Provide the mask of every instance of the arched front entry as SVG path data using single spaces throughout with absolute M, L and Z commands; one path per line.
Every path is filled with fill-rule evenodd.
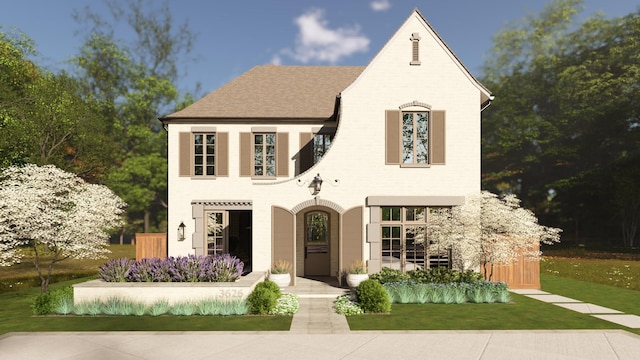
M 280 259 L 289 261 L 294 264 L 293 283 L 296 276 L 326 276 L 335 277 L 341 280 L 341 275 L 353 260 L 362 260 L 364 243 L 363 224 L 363 206 L 357 206 L 346 211 L 333 202 L 316 198 L 297 205 L 290 210 L 276 206 L 272 206 L 272 261 Z

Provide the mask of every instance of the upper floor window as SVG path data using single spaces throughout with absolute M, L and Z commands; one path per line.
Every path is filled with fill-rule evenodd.
M 390 165 L 394 164 L 406 167 L 428 167 L 432 165 L 445 165 L 446 138 L 445 133 L 445 111 L 439 110 L 430 110 L 430 107 L 421 106 L 426 110 L 405 111 L 397 110 L 387 110 L 385 125 L 385 164 Z
M 240 132 L 240 176 L 248 176 L 260 179 L 288 176 L 289 156 L 289 138 L 288 133 L 277 132 L 275 127 L 253 127 L 251 132 Z
M 216 134 L 209 134 L 197 133 L 193 135 L 194 145 L 193 144 L 194 155 L 194 175 L 199 176 L 203 175 L 212 176 L 216 175 L 215 170 L 215 156 Z
M 215 127 L 194 127 L 191 132 L 180 132 L 178 138 L 178 143 L 179 155 L 178 164 L 179 176 L 187 176 L 203 178 L 210 177 L 228 176 L 228 132 L 218 132 Z
M 428 140 L 429 126 L 429 112 L 410 112 L 402 114 L 402 163 L 407 164 L 429 164 Z
M 313 141 L 313 164 L 318 163 L 328 149 L 330 148 L 333 137 L 333 134 L 325 133 L 314 134 Z
M 261 176 L 276 177 L 276 134 L 254 134 L 254 176 Z

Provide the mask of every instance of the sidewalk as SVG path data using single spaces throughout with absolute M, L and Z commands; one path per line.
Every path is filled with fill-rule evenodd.
M 290 287 L 285 290 L 296 293 L 300 300 L 300 310 L 293 318 L 290 331 L 253 332 L 90 332 L 12 333 L 0 336 L 0 360 L 76 360 L 205 359 L 348 359 L 352 360 L 391 359 L 419 359 L 476 360 L 551 359 L 636 360 L 640 353 L 640 336 L 622 330 L 466 331 L 350 331 L 345 317 L 337 314 L 332 308 L 335 297 L 347 290 L 315 280 L 298 278 L 296 287 Z M 524 295 L 578 311 L 588 311 L 596 316 L 630 316 L 612 310 L 538 291 L 523 291 Z

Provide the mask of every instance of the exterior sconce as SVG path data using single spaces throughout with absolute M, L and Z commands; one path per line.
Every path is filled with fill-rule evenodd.
M 185 227 L 186 227 L 184 223 L 182 221 L 178 227 L 178 241 L 184 241 L 185 239 Z
M 313 190 L 313 195 L 314 195 L 318 194 L 321 190 L 321 188 L 323 181 L 319 174 L 319 172 L 313 179 L 311 183 L 311 186 Z

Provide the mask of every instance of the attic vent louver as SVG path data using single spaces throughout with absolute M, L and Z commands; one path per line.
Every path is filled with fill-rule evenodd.
M 417 33 L 412 33 L 412 35 L 410 39 L 412 42 L 412 59 L 410 63 L 410 65 L 420 65 L 421 63 L 419 59 L 419 44 L 420 38 L 419 33 L 415 32 Z

